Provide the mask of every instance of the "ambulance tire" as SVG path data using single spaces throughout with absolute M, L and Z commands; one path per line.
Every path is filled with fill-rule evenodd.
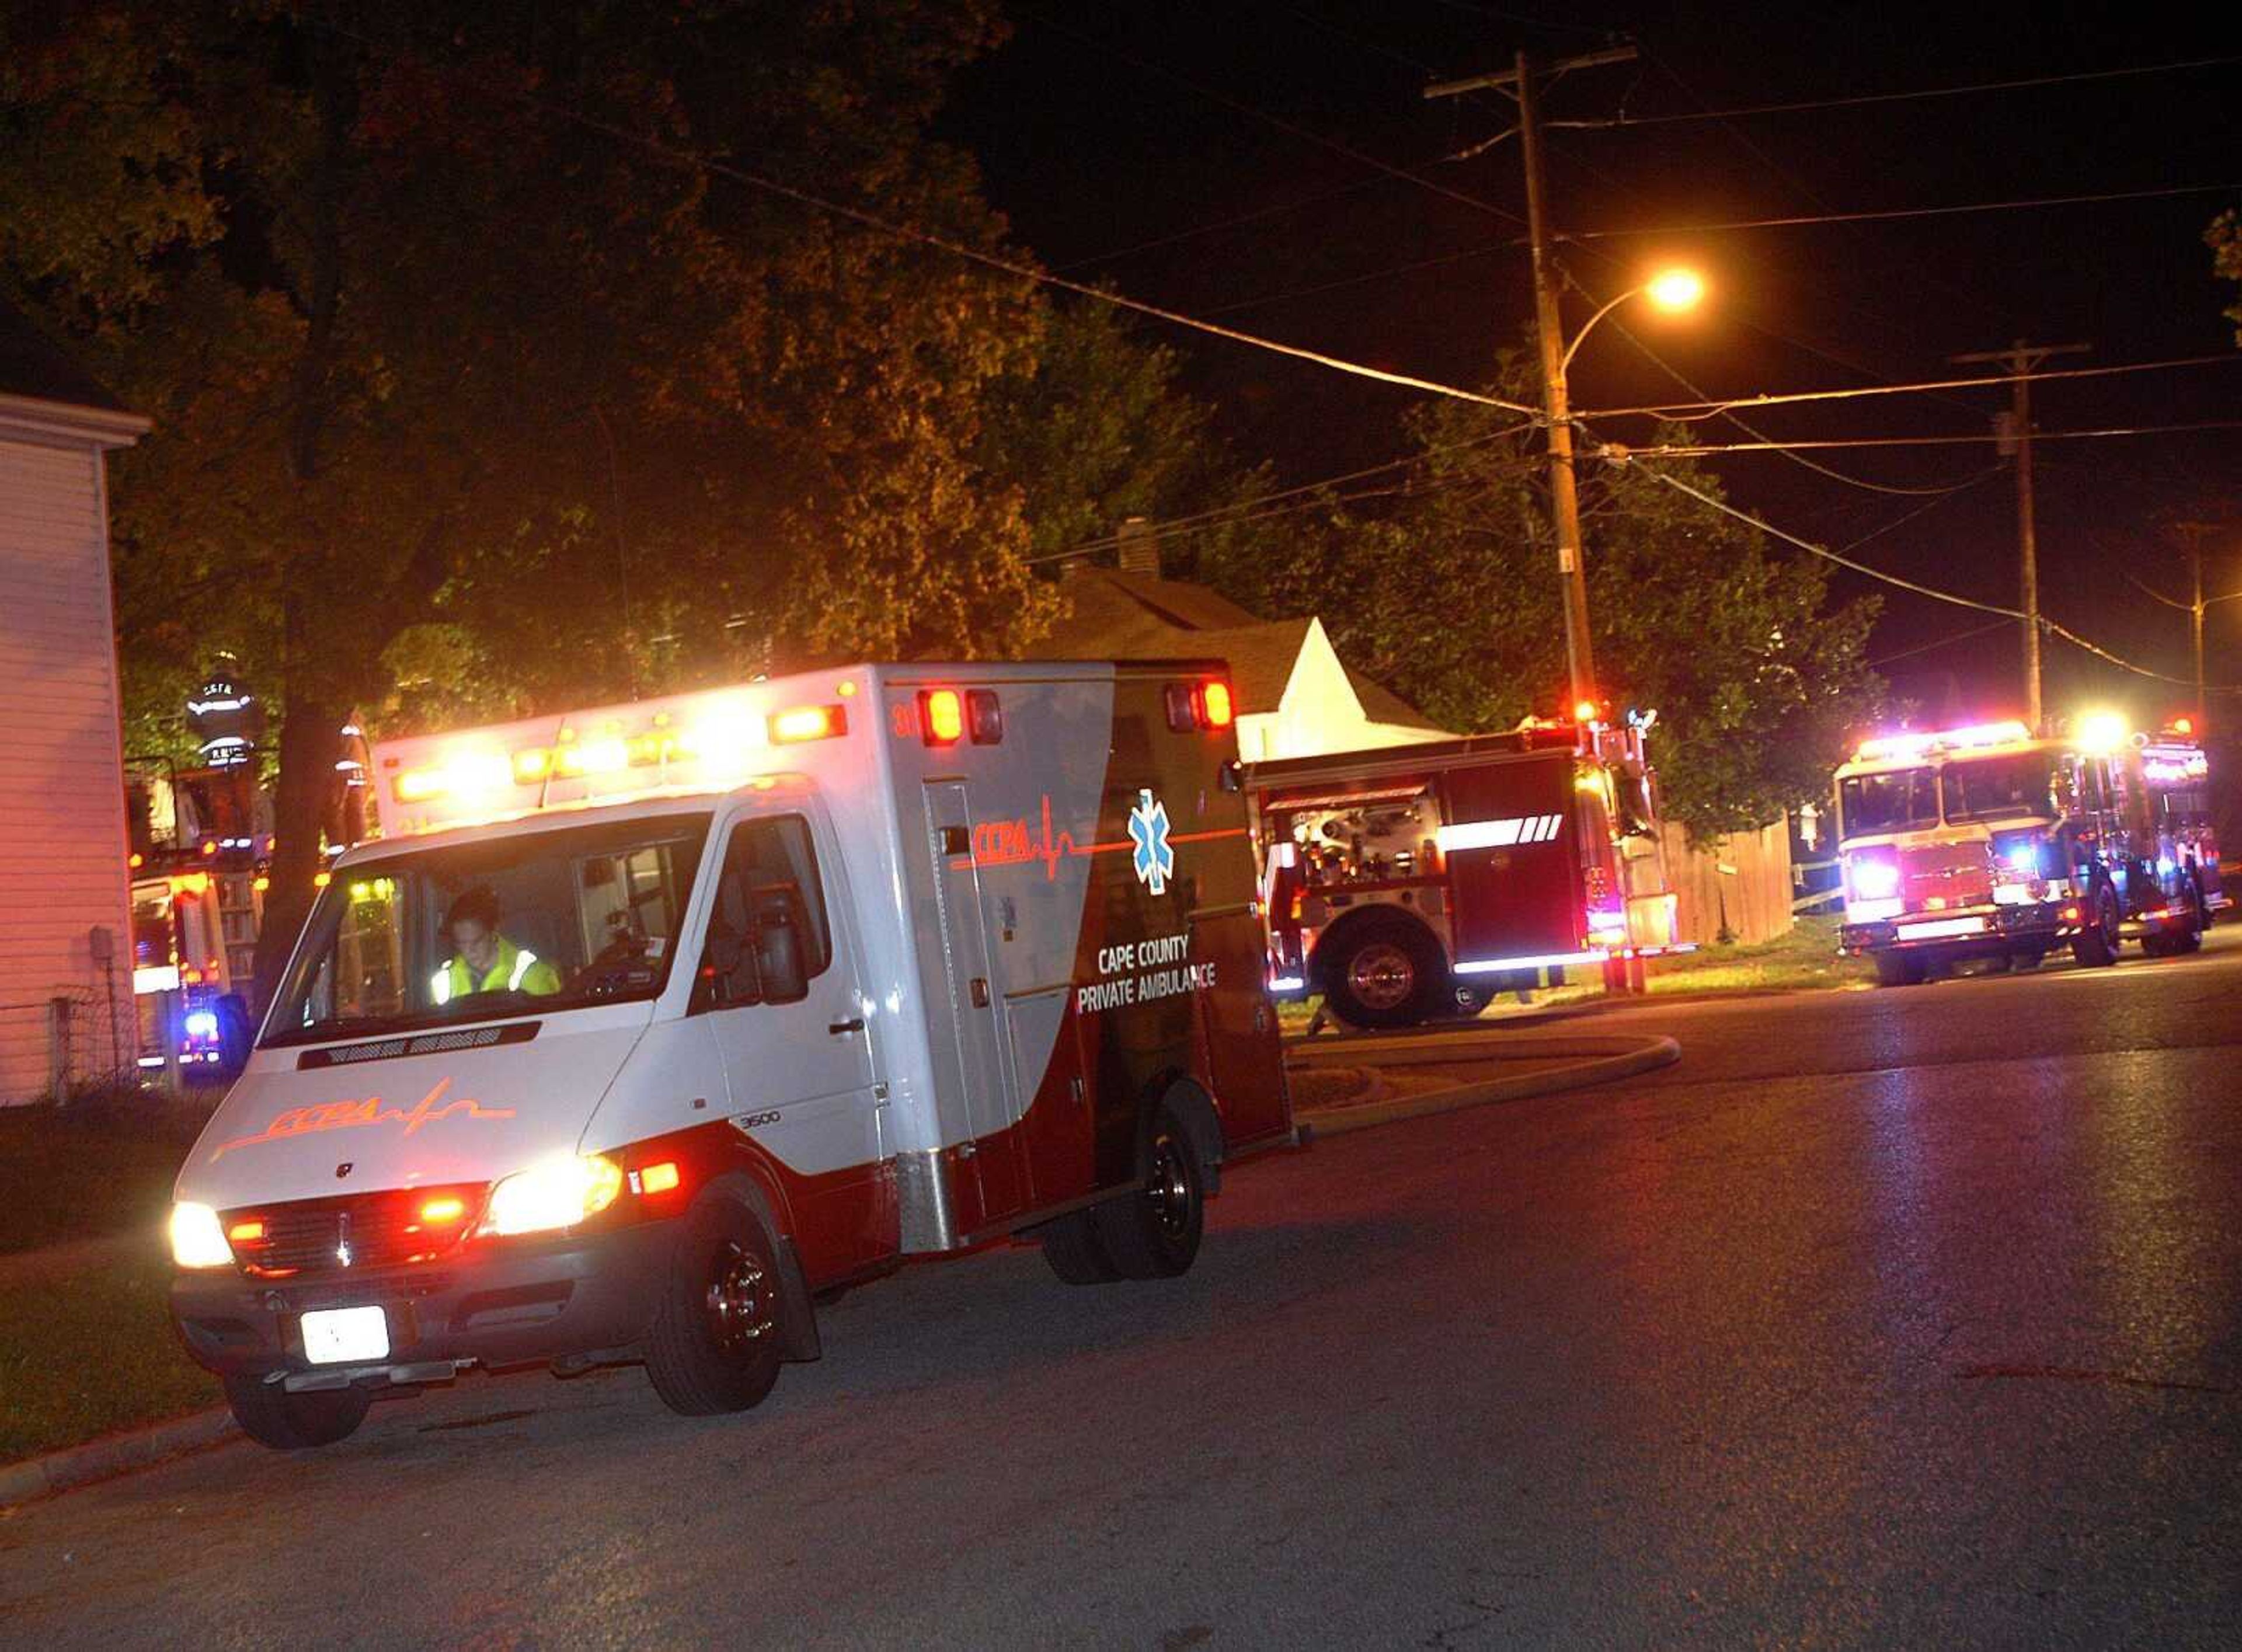
M 288 1450 L 312 1448 L 336 1443 L 357 1431 L 372 1402 L 372 1391 L 357 1387 L 292 1393 L 255 1374 L 234 1374 L 223 1379 L 226 1400 L 236 1420 L 248 1438 L 272 1449 Z
M 2104 967 L 2118 962 L 2120 918 L 2114 892 L 2107 883 L 2097 883 L 2089 900 L 2094 921 L 2082 926 L 2071 943 L 2075 961 L 2084 967 Z
M 749 1410 L 770 1393 L 784 1355 L 783 1288 L 777 1249 L 759 1217 L 747 1205 L 715 1189 L 701 1196 L 681 1223 L 669 1273 L 661 1286 L 643 1348 L 647 1374 L 658 1396 L 672 1411 L 683 1415 L 708 1415 Z
M 1144 1280 L 1180 1276 L 1193 1265 L 1203 1237 L 1208 1169 L 1191 1130 L 1171 1107 L 1164 1104 L 1153 1110 L 1139 1151 L 1140 1184 L 1132 1194 L 1094 1206 L 1091 1212 L 1098 1246 L 1121 1279 Z
M 1041 1250 L 1047 1266 L 1058 1279 L 1071 1286 L 1091 1286 L 1114 1282 L 1123 1277 L 1105 1252 L 1097 1229 L 1094 1209 L 1085 1209 L 1069 1213 L 1041 1226 Z
M 1450 977 L 1436 942 L 1420 924 L 1408 918 L 1378 917 L 1365 920 L 1340 937 L 1340 949 L 1326 960 L 1319 948 L 1319 959 L 1327 1004 L 1346 1024 L 1360 1029 L 1393 1029 L 1419 1025 L 1433 1017 Z

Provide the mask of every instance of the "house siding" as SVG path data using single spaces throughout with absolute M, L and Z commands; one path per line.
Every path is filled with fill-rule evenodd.
M 134 1054 L 126 840 L 102 446 L 0 425 L 0 1104 L 34 1098 L 50 1088 L 54 998 L 70 1000 L 70 1077 L 80 1080 L 131 1067 Z M 106 970 L 93 958 L 92 933 L 108 930 L 114 960 Z

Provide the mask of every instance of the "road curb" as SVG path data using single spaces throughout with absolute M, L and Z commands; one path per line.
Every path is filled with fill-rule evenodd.
M 219 1444 L 239 1432 L 230 1412 L 220 1407 L 120 1434 L 0 1467 L 0 1508 L 15 1506 Z
M 1433 1092 L 1362 1105 L 1311 1110 L 1299 1116 L 1317 1137 L 1343 1134 L 1427 1115 L 1568 1091 L 1658 1070 L 1680 1060 L 1680 1044 L 1671 1037 L 1605 1035 L 1567 1038 L 1503 1038 L 1501 1047 L 1515 1057 L 1546 1058 L 1580 1055 L 1590 1058 L 1556 1069 L 1473 1082 Z M 1397 1039 L 1379 1046 L 1380 1064 L 1456 1064 L 1461 1053 L 1452 1038 L 1427 1041 Z

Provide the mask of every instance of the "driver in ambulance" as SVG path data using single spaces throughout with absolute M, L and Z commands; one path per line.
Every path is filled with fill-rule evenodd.
M 444 926 L 455 950 L 453 956 L 430 980 L 432 1002 L 440 1005 L 476 992 L 519 991 L 534 996 L 553 995 L 560 990 L 560 976 L 553 965 L 497 932 L 501 910 L 494 892 L 480 884 L 460 894 L 449 907 Z

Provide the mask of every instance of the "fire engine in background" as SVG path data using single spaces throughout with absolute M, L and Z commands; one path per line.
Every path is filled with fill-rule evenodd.
M 1872 959 L 1883 984 L 1917 983 L 1955 964 L 1980 959 L 1997 968 L 2035 968 L 2052 948 L 2067 943 L 2082 964 L 2110 964 L 2125 939 L 2138 940 L 2150 957 L 2196 950 L 2204 928 L 2226 904 L 2207 795 L 2208 760 L 2184 718 L 2156 736 L 2128 734 L 2120 720 L 2098 713 L 2061 737 L 2038 737 L 2017 721 L 1879 737 L 1864 742 L 1836 776 L 1845 904 L 1842 950 Z
M 231 1075 L 245 1060 L 252 1031 L 246 1000 L 263 903 L 265 857 L 272 842 L 251 771 L 233 765 L 177 771 L 161 759 L 128 761 L 126 777 L 133 951 L 132 980 L 139 1031 L 138 1064 L 144 1071 L 176 1066 L 182 1079 Z
M 1218 662 L 862 667 L 377 746 L 373 770 L 384 837 L 344 854 L 311 912 L 249 1062 L 178 1175 L 172 1218 L 174 1317 L 191 1356 L 219 1374 L 245 1432 L 272 1447 L 324 1445 L 352 1431 L 377 1392 L 450 1378 L 471 1364 L 642 1362 L 662 1400 L 688 1414 L 744 1409 L 764 1397 L 783 1361 L 817 1356 L 815 1295 L 930 1254 L 958 1252 L 1027 1231 L 1068 1284 L 1177 1276 L 1191 1265 L 1223 1165 L 1293 1136 L 1276 1021 L 1261 982 L 1262 945 L 1226 678 Z M 454 966 L 500 935 L 516 966 L 480 978 Z
M 1508 734 L 1258 763 L 1246 769 L 1259 856 L 1272 992 L 1295 997 L 1319 991 L 1337 1016 L 1354 1025 L 1385 1029 L 1480 1011 L 1496 992 L 1562 983 L 1569 968 L 1601 966 L 1610 986 L 1640 984 L 1641 959 L 1677 949 L 1675 897 L 1667 890 L 1646 737 L 1651 716 L 1614 724 L 1529 723 Z

